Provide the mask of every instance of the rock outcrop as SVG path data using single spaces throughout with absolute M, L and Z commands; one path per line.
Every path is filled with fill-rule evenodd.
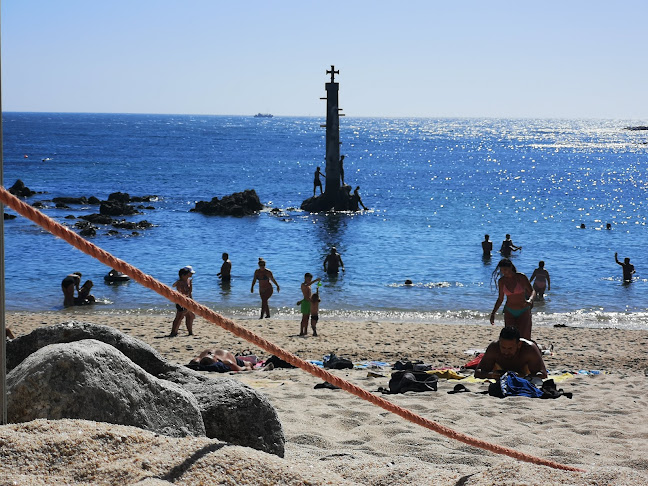
M 47 345 L 30 355 L 7 375 L 8 402 L 8 418 L 10 422 L 25 422 L 40 418 L 56 419 L 69 418 L 81 419 L 133 426 L 170 436 L 204 436 L 205 432 L 203 420 L 194 395 L 175 384 L 156 378 L 139 367 L 114 347 L 96 340 L 84 340 L 71 343 Z
M 193 209 L 190 210 L 193 212 L 198 212 L 207 215 L 230 216 L 246 216 L 258 213 L 263 207 L 256 192 L 252 189 L 225 196 L 221 199 L 215 197 L 210 201 L 198 201 Z
M 18 179 L 11 188 L 8 189 L 9 192 L 15 196 L 24 198 L 29 197 L 37 193 L 25 186 L 24 182 L 22 180 Z
M 111 327 L 77 322 L 37 328 L 29 334 L 7 342 L 7 370 L 11 371 L 40 348 L 57 343 L 68 343 L 88 339 L 100 341 L 117 349 L 131 361 L 156 378 L 174 383 L 195 396 L 201 413 L 207 437 L 214 438 L 235 444 L 250 447 L 283 457 L 285 439 L 282 427 L 275 409 L 264 395 L 232 378 L 210 377 L 205 376 L 184 366 L 178 366 L 166 360 L 152 347 Z

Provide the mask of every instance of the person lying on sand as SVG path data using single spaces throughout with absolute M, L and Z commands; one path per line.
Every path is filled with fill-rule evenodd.
M 507 371 L 512 371 L 523 377 L 532 377 L 547 378 L 547 371 L 540 352 L 534 343 L 520 338 L 519 331 L 513 327 L 506 327 L 500 332 L 499 341 L 493 341 L 487 348 L 474 374 L 475 378 L 497 379 Z
M 221 349 L 215 349 L 214 348 L 204 350 L 190 361 L 190 365 L 196 365 L 209 366 L 214 365 L 214 370 L 223 372 L 234 371 L 241 371 L 252 370 L 254 366 L 249 362 L 236 357 L 233 353 L 229 351 Z M 220 363 L 221 366 L 216 365 Z

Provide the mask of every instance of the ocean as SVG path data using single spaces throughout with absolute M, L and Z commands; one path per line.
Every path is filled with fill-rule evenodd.
M 195 267 L 194 299 L 230 317 L 259 315 L 260 299 L 249 290 L 258 258 L 262 256 L 282 288 L 270 300 L 272 314 L 297 317 L 301 283 L 305 271 L 323 277 L 321 315 L 363 320 L 402 320 L 486 323 L 497 296 L 491 277 L 506 232 L 522 250 L 511 257 L 518 270 L 530 275 L 542 259 L 551 277 L 551 291 L 533 308 L 534 324 L 648 329 L 647 175 L 648 132 L 625 130 L 629 126 L 646 124 L 636 120 L 599 120 L 342 118 L 340 130 L 346 182 L 359 189 L 368 211 L 349 214 L 307 214 L 298 208 L 311 195 L 314 168 L 325 165 L 323 117 L 278 117 L 45 113 L 3 113 L 4 187 L 20 179 L 37 194 L 26 201 L 43 201 L 45 214 L 70 227 L 78 220 L 70 218 L 98 212 L 98 207 L 75 205 L 59 210 L 50 199 L 61 196 L 106 198 L 117 190 L 135 196 L 159 196 L 129 222 L 146 220 L 156 225 L 135 235 L 123 229 L 113 236 L 103 227 L 90 241 L 170 285 L 182 265 Z M 109 269 L 21 217 L 5 221 L 6 309 L 13 311 L 60 311 L 67 314 L 122 311 L 174 313 L 174 305 L 135 283 L 108 285 L 102 279 Z M 266 208 L 260 214 L 246 217 L 218 217 L 189 212 L 196 202 L 226 195 L 253 188 Z M 95 282 L 93 293 L 99 302 L 92 307 L 62 310 L 61 278 L 76 270 Z M 331 246 L 337 246 L 347 271 L 334 279 L 323 274 L 323 261 Z M 233 265 L 231 287 L 222 287 L 217 277 L 223 252 L 228 252 Z M 631 284 L 623 284 L 621 267 L 614 262 L 614 252 L 634 263 L 637 277 Z M 492 259 L 482 259 L 481 244 L 485 233 L 490 235 L 494 248 Z

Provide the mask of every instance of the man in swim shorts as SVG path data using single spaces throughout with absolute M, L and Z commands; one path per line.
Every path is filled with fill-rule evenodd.
M 512 371 L 523 377 L 532 377 L 547 378 L 547 371 L 540 352 L 534 343 L 521 338 L 518 330 L 513 327 L 504 327 L 500 333 L 499 340 L 490 343 L 474 373 L 475 378 L 499 379 L 506 371 Z
M 622 266 L 623 274 L 623 278 L 624 282 L 632 282 L 632 276 L 635 272 L 634 266 L 630 262 L 630 258 L 625 258 L 623 263 L 618 260 L 618 255 L 619 254 L 615 253 L 615 259 L 616 263 Z
M 300 336 L 304 336 L 307 335 L 309 318 L 311 314 L 311 301 L 312 293 L 311 284 L 321 281 L 320 277 L 314 280 L 312 274 L 306 272 L 304 281 L 301 285 L 301 290 L 304 298 L 298 303 L 300 306 L 302 315 L 300 331 Z

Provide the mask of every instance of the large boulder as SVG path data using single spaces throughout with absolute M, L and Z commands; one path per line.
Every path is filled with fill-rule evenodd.
M 40 418 L 54 419 L 73 418 L 133 426 L 170 436 L 205 436 L 203 420 L 195 397 L 189 392 L 170 382 L 156 378 L 142 369 L 113 347 L 96 340 L 83 340 L 72 343 L 47 345 L 30 355 L 7 375 L 8 405 L 8 418 L 10 422 L 25 422 Z
M 116 216 L 138 214 L 138 211 L 132 206 L 128 204 L 116 200 L 114 201 L 102 201 L 100 208 L 100 214 L 110 216 Z
M 234 379 L 223 377 L 209 377 L 183 366 L 176 365 L 163 358 L 154 348 L 143 342 L 108 326 L 73 321 L 66 323 L 38 328 L 28 334 L 7 342 L 6 347 L 8 372 L 16 367 L 30 355 L 45 346 L 56 343 L 69 343 L 86 339 L 95 339 L 114 347 L 147 372 L 156 377 L 179 385 L 186 390 L 194 394 L 203 417 L 207 437 L 257 449 L 283 457 L 285 439 L 282 427 L 275 409 L 264 395 Z
M 263 208 L 258 196 L 253 189 L 224 196 L 220 201 L 216 196 L 210 201 L 198 201 L 193 209 L 189 210 L 193 212 L 199 212 L 206 215 L 231 216 L 246 216 L 255 214 Z

